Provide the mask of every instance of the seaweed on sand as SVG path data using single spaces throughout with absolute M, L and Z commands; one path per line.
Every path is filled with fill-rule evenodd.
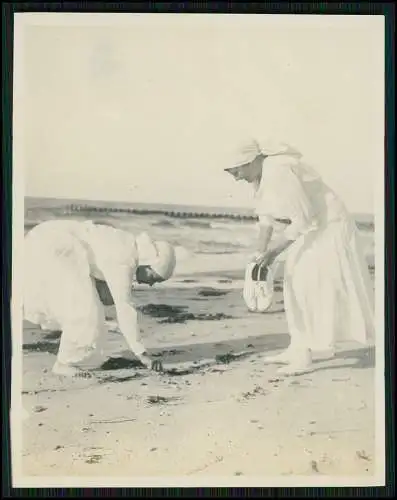
M 86 463 L 91 464 L 97 464 L 101 462 L 104 457 L 102 455 L 98 454 L 96 454 L 89 456 L 85 461 Z
M 60 331 L 52 331 L 45 335 L 45 339 L 50 340 L 57 340 L 61 338 L 62 332 Z
M 99 382 L 100 384 L 109 383 L 120 383 L 138 379 L 143 377 L 143 375 L 142 374 L 134 373 L 136 374 L 124 377 L 119 377 L 111 375 L 99 378 Z
M 115 358 L 109 358 L 101 365 L 100 370 L 108 371 L 108 370 L 131 369 L 131 368 L 136 369 L 145 368 L 145 365 L 138 360 L 129 359 L 121 357 Z
M 138 369 L 142 369 L 146 368 L 145 365 L 138 360 L 124 358 L 122 357 L 117 357 L 115 358 L 109 358 L 98 368 L 97 372 L 104 371 L 123 370 Z M 99 383 L 119 383 L 141 378 L 144 376 L 142 373 L 133 373 L 129 372 L 129 374 L 124 376 L 108 375 L 102 376 L 100 375 L 96 377 L 99 378 Z
M 183 313 L 176 316 L 172 316 L 163 319 L 158 322 L 161 323 L 184 323 L 189 320 L 208 321 L 215 320 L 230 319 L 234 317 L 223 313 L 208 314 L 202 313 L 198 314 L 188 313 Z
M 210 288 L 206 288 L 208 289 L 203 289 L 198 292 L 198 295 L 201 296 L 207 297 L 218 296 L 222 296 L 227 294 L 230 292 L 227 290 L 221 290 Z
M 232 361 L 246 357 L 252 354 L 251 352 L 244 352 L 238 353 L 236 354 L 232 352 L 228 352 L 228 353 L 216 355 L 214 360 L 218 363 L 223 364 L 228 364 Z
M 58 344 L 53 342 L 40 341 L 38 342 L 26 344 L 23 345 L 23 351 L 32 352 L 40 352 L 52 354 L 57 354 L 59 348 Z
M 182 376 L 187 375 L 196 374 L 203 371 L 204 370 L 211 367 L 214 363 L 210 361 L 208 362 L 201 363 L 199 364 L 193 365 L 183 368 L 174 368 L 166 369 L 163 371 L 163 375 L 172 376 Z
M 195 320 L 203 321 L 229 319 L 233 317 L 222 313 L 208 314 L 203 313 L 197 314 L 186 312 L 187 306 L 173 306 L 165 304 L 148 304 L 140 307 L 139 309 L 143 314 L 148 315 L 154 318 L 159 318 L 157 322 L 161 324 L 166 323 L 185 323 L 186 321 Z
M 179 349 L 167 349 L 163 350 L 159 351 L 161 352 L 151 353 L 152 357 L 161 357 L 165 355 L 173 355 L 182 354 L 186 352 L 185 350 Z
M 260 395 L 267 395 L 267 391 L 260 386 L 255 386 L 253 390 L 251 391 L 244 392 L 241 394 L 241 398 L 244 399 L 250 399 Z
M 177 397 L 165 397 L 157 395 L 153 396 L 148 396 L 146 400 L 147 403 L 151 405 L 156 405 L 170 403 L 168 402 L 179 400 L 179 398 Z
M 139 311 L 146 315 L 156 318 L 162 318 L 180 314 L 188 307 L 186 306 L 172 306 L 165 304 L 150 304 L 139 307 Z

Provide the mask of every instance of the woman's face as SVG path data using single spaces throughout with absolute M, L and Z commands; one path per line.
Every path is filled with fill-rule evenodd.
M 150 267 L 152 266 L 146 265 L 141 265 L 137 267 L 136 274 L 136 278 L 138 283 L 143 284 L 141 283 L 148 284 L 149 286 L 153 286 L 156 283 L 164 281 L 165 280 Z
M 262 156 L 258 156 L 250 163 L 245 164 L 237 167 L 233 167 L 225 170 L 233 176 L 236 181 L 240 181 L 243 180 L 249 183 L 253 183 L 259 180 L 261 176 L 262 172 L 262 162 L 263 158 Z

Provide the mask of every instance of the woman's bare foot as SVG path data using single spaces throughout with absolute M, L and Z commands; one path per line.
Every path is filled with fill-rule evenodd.
M 335 356 L 335 350 L 333 349 L 326 349 L 328 350 L 317 351 L 313 352 L 313 359 L 317 361 L 323 361 L 333 359 Z
M 290 347 L 289 346 L 286 350 L 278 354 L 273 356 L 269 356 L 265 357 L 264 362 L 267 364 L 287 364 L 291 363 L 296 356 L 295 351 L 297 350 Z
M 288 376 L 298 375 L 306 373 L 312 371 L 312 357 L 310 352 L 311 351 L 307 350 L 302 352 L 298 355 L 296 355 L 294 359 L 292 359 L 288 365 L 283 367 L 279 369 L 277 373 L 281 375 Z
M 90 378 L 93 376 L 88 372 L 86 371 L 73 366 L 64 364 L 57 361 L 54 365 L 52 369 L 52 372 L 57 375 L 66 376 L 64 377 L 85 378 Z

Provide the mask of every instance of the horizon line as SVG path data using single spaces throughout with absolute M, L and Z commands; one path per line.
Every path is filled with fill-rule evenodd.
M 243 210 L 254 215 L 254 210 L 252 207 L 240 205 L 210 205 L 182 203 L 159 202 L 147 201 L 114 200 L 104 199 L 82 198 L 60 197 L 29 195 L 24 195 L 24 199 L 39 199 L 50 200 L 56 202 L 64 202 L 68 204 L 73 204 L 77 202 L 86 203 L 92 203 L 121 204 L 133 206 L 134 205 L 139 205 L 171 207 L 180 207 L 182 206 L 200 209 L 210 209 Z M 359 215 L 364 215 L 374 217 L 374 212 L 350 211 L 352 214 Z

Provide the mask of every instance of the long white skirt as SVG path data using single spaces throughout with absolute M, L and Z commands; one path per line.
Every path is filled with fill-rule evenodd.
M 368 267 L 354 222 L 348 218 L 330 223 L 326 226 L 300 237 L 289 249 L 285 265 L 284 288 L 285 309 L 291 338 L 291 345 L 306 347 L 314 351 L 324 351 L 333 350 L 337 341 L 353 340 L 365 345 L 373 342 L 375 333 L 374 322 L 374 294 Z
M 88 366 L 92 364 L 97 365 L 102 360 L 100 348 L 105 330 L 104 310 L 90 274 L 90 268 L 86 250 L 80 241 L 57 224 L 44 223 L 31 230 L 25 237 L 25 249 L 24 318 L 33 323 L 38 324 L 44 329 L 54 329 L 63 331 L 58 354 L 58 362 L 74 365 L 84 364 Z

